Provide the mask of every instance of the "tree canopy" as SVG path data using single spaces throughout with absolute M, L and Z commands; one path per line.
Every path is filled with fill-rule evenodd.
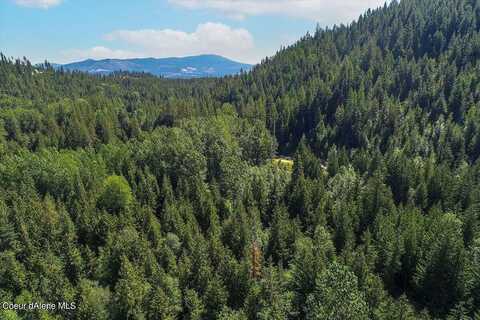
M 40 66 L 0 55 L 0 303 L 74 302 L 76 310 L 0 310 L 0 319 L 425 319 L 480 319 L 480 2 L 476 0 L 401 0 L 367 12 L 351 24 L 318 29 L 254 67 L 251 72 L 219 79 L 169 80 L 145 74 L 126 73 L 98 76 L 53 69 L 48 63 Z

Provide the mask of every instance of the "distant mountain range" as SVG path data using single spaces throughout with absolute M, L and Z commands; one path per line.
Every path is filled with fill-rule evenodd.
M 167 78 L 183 78 L 220 77 L 237 74 L 242 70 L 249 71 L 252 67 L 252 65 L 236 62 L 217 55 L 200 55 L 196 56 L 177 58 L 163 58 L 159 59 L 153 58 L 117 59 L 94 60 L 90 59 L 84 61 L 61 65 L 56 64 L 52 65 L 56 68 L 63 68 L 72 71 L 79 71 L 94 74 L 109 74 L 116 71 L 143 72 L 149 73 Z

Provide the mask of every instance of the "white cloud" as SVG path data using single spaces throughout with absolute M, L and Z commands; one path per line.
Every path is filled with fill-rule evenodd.
M 206 9 L 215 10 L 223 13 L 230 17 L 238 19 L 242 19 L 248 16 L 271 15 L 280 15 L 311 20 L 327 25 L 335 23 L 347 23 L 355 19 L 366 10 L 369 8 L 375 8 L 384 4 L 386 0 L 167 0 L 171 3 L 191 10 L 202 9 Z
M 107 46 L 97 46 L 87 49 L 74 49 L 61 52 L 62 59 L 59 63 L 64 63 L 88 59 L 102 59 L 113 58 L 120 59 L 150 57 L 162 58 L 167 57 L 177 57 L 204 54 L 217 54 L 246 63 L 257 63 L 267 54 L 261 54 L 255 47 L 253 36 L 246 29 L 235 29 L 220 23 L 208 22 L 197 26 L 196 30 L 190 33 L 184 31 L 168 29 L 118 30 L 105 35 L 103 39 L 121 47 L 135 48 L 131 50 L 122 50 L 112 49 Z
M 97 46 L 89 49 L 78 49 L 68 50 L 61 53 L 64 59 L 59 62 L 69 62 L 87 59 L 97 59 L 95 60 L 112 58 L 113 59 L 121 59 L 141 57 L 143 55 L 140 53 L 136 53 L 128 51 L 120 50 L 113 50 L 109 48 L 101 46 Z
M 121 30 L 115 31 L 105 36 L 105 39 L 109 41 L 117 41 L 134 47 L 141 51 L 143 56 L 161 57 L 182 56 L 204 54 L 216 54 L 243 61 L 250 62 L 259 60 L 257 56 L 254 56 L 254 41 L 252 36 L 246 29 L 234 29 L 224 24 L 208 22 L 199 25 L 194 32 L 190 33 L 183 31 L 167 29 L 155 30 L 156 29 L 134 30 Z
M 62 3 L 63 0 L 14 0 L 16 4 L 22 6 L 26 7 L 35 8 L 47 9 L 51 7 L 56 6 Z

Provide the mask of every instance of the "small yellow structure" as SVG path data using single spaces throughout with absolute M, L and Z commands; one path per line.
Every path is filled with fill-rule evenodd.
M 293 171 L 294 162 L 292 159 L 288 158 L 274 158 L 273 160 L 272 158 L 272 163 L 281 169 L 283 169 L 291 172 L 292 171 Z

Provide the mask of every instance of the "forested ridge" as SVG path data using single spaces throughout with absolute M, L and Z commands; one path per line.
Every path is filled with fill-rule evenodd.
M 254 68 L 251 72 L 221 79 L 167 80 L 145 74 L 117 73 L 107 77 L 55 70 L 47 63 L 41 67 L 32 66 L 26 59 L 13 61 L 2 55 L 0 60 L 0 302 L 75 302 L 76 310 L 37 311 L 0 311 L 0 319 L 336 319 L 341 320 L 480 319 L 480 40 L 480 0 L 402 0 L 368 12 L 348 26 L 318 29 Z M 293 169 L 271 160 L 276 156 L 292 156 Z

